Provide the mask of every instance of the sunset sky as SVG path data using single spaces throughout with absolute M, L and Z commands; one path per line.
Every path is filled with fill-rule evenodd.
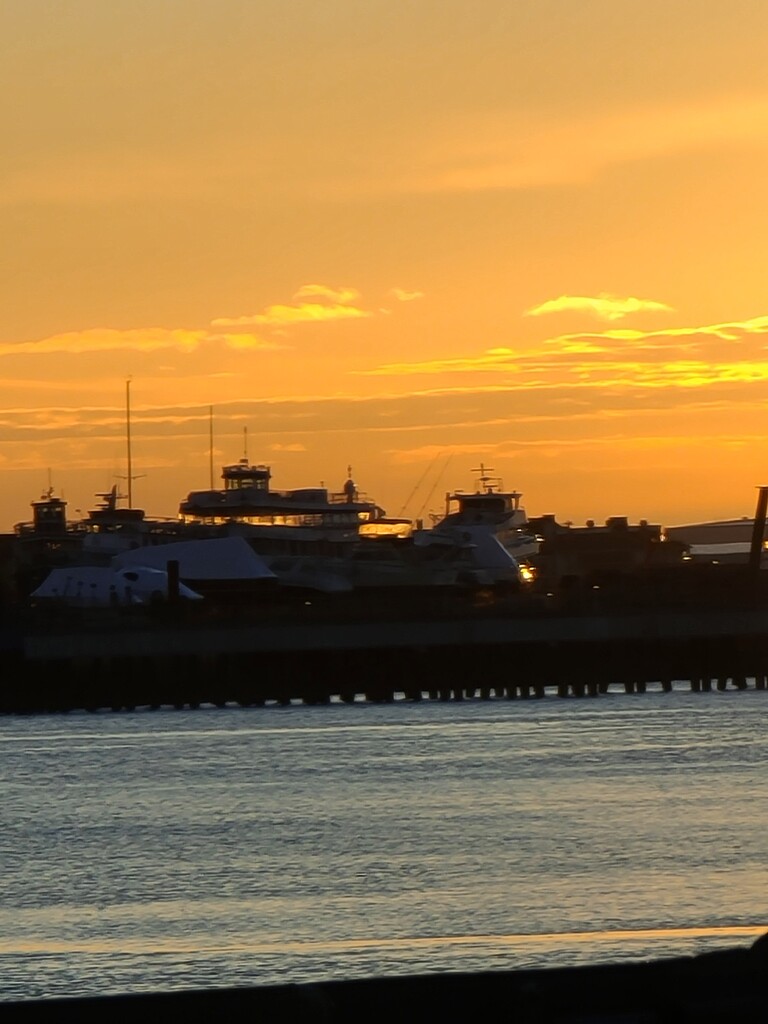
M 768 482 L 768 8 L 764 0 L 101 0 L 8 0 L 0 7 L 1 169 L 0 199 L 0 530 L 10 530 L 51 482 L 74 516 L 126 474 L 124 383 L 131 377 L 134 502 L 152 514 L 174 515 L 187 491 L 209 486 L 209 407 L 213 405 L 216 466 L 247 455 L 271 465 L 275 487 L 342 486 L 350 463 L 357 484 L 392 514 L 423 515 L 441 507 L 446 489 L 470 489 L 480 460 L 523 494 L 527 511 L 581 523 L 619 513 L 664 524 L 753 513 L 757 486 Z

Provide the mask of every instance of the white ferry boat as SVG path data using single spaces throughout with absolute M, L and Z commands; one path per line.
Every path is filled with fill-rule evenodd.
M 445 514 L 432 517 L 435 529 L 485 527 L 490 529 L 505 549 L 518 561 L 522 561 L 538 553 L 540 543 L 534 533 L 528 531 L 528 521 L 525 509 L 520 504 L 522 493 L 516 490 L 505 490 L 501 478 L 490 476 L 495 471 L 482 463 L 473 471 L 479 474 L 474 492 L 457 491 L 445 493 Z

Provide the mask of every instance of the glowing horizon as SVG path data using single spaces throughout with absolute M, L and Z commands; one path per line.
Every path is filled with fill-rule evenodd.
M 761 278 L 767 244 L 758 228 L 768 205 L 768 91 L 760 70 L 768 12 L 741 0 L 728 7 L 701 0 L 692 37 L 689 13 L 656 0 L 619 17 L 602 1 L 565 8 L 550 0 L 482 1 L 367 8 L 346 0 L 327 8 L 229 0 L 113 8 L 78 0 L 40 20 L 28 5 L 12 0 L 1 15 L 8 54 L 0 79 L 17 100 L 0 114 L 6 144 L 0 205 L 4 266 L 0 336 L 0 530 L 24 519 L 50 477 L 75 513 L 125 475 L 123 381 L 132 377 L 134 499 L 151 514 L 174 515 L 187 492 L 208 482 L 208 407 L 215 409 L 215 461 L 239 459 L 246 426 L 252 458 L 272 464 L 276 486 L 341 485 L 351 463 L 357 484 L 394 515 L 423 476 L 411 513 L 440 504 L 444 490 L 472 487 L 472 468 L 483 460 L 524 497 L 529 514 L 548 512 L 575 523 L 620 514 L 666 523 L 750 514 L 764 471 L 762 403 L 768 396 L 768 307 Z

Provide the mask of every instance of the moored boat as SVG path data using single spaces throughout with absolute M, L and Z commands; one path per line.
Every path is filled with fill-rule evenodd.
M 485 527 L 490 530 L 502 546 L 518 561 L 523 561 L 535 555 L 539 549 L 539 542 L 535 534 L 529 530 L 526 512 L 520 503 L 523 494 L 516 490 L 505 490 L 501 478 L 490 476 L 495 471 L 482 463 L 474 472 L 479 474 L 474 492 L 457 491 L 445 493 L 445 514 L 433 516 L 434 527 L 442 529 L 449 528 Z

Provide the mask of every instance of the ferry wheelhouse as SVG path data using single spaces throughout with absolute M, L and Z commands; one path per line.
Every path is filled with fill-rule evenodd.
M 372 526 L 385 520 L 384 510 L 360 494 L 350 474 L 341 492 L 330 492 L 325 486 L 284 490 L 271 489 L 271 468 L 262 464 L 251 464 L 246 457 L 235 464 L 224 466 L 222 472 L 223 488 L 191 492 L 180 505 L 179 516 L 183 524 L 245 528 L 249 537 L 266 541 L 306 541 L 359 539 L 361 526 Z
M 51 552 L 65 552 L 95 563 L 106 562 L 114 555 L 130 549 L 164 543 L 178 538 L 181 528 L 176 520 L 146 519 L 144 510 L 130 507 L 119 507 L 118 503 L 124 496 L 118 493 L 116 485 L 110 491 L 97 494 L 101 501 L 84 518 L 73 520 L 67 519 L 67 504 L 63 499 L 56 497 L 51 488 L 37 501 L 32 502 L 33 517 L 31 522 L 17 523 L 14 528 L 16 536 L 27 545 Z
M 524 559 L 538 552 L 539 543 L 535 536 L 528 531 L 528 521 L 525 509 L 520 504 L 522 493 L 516 490 L 504 490 L 501 478 L 490 476 L 495 471 L 482 464 L 474 472 L 479 474 L 475 492 L 454 491 L 446 493 L 444 516 L 433 517 L 436 527 L 463 527 L 484 526 L 491 529 L 501 544 L 518 559 Z

